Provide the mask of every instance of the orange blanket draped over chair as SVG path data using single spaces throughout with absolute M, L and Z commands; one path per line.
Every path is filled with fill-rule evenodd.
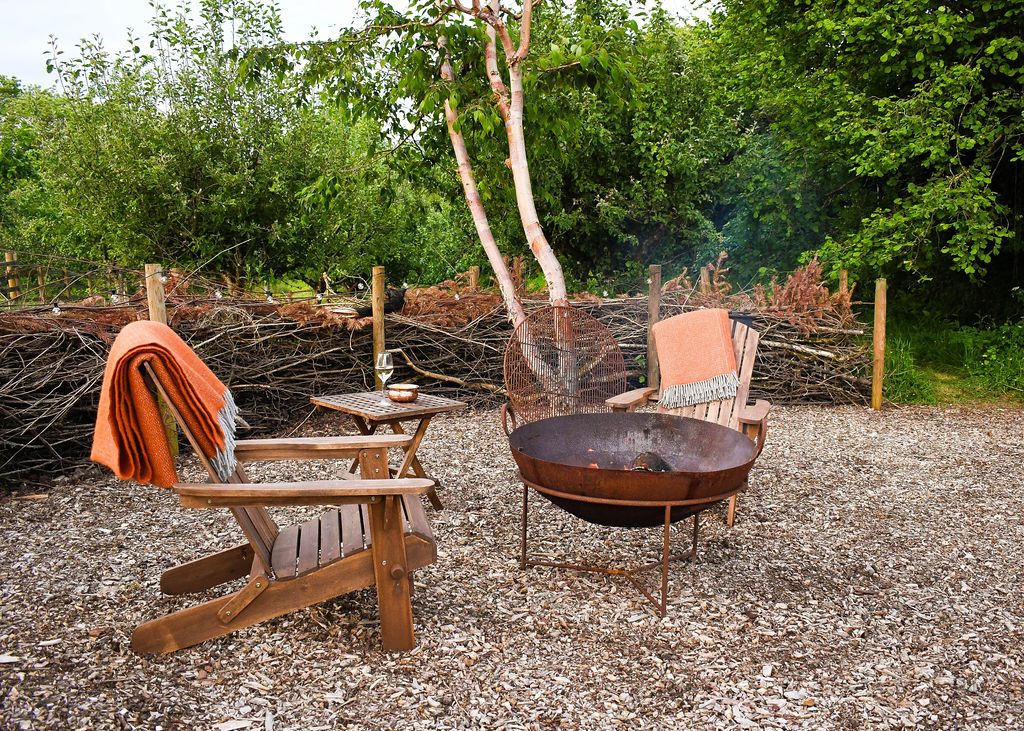
M 662 389 L 660 407 L 671 409 L 735 397 L 739 386 L 728 311 L 723 309 L 703 309 L 680 314 L 654 324 L 653 331 L 661 375 Z
M 234 433 L 238 412 L 230 392 L 214 375 L 185 342 L 166 325 L 148 321 L 136 321 L 123 328 L 113 343 L 105 369 L 90 459 L 109 467 L 121 478 L 167 487 L 177 482 L 177 475 L 156 397 L 140 371 L 143 363 L 149 363 L 166 389 L 168 397 L 189 427 L 203 453 L 212 461 L 221 479 L 226 479 L 234 469 Z

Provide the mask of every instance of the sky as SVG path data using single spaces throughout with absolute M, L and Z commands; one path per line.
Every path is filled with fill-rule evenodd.
M 21 0 L 0 0 L 0 75 L 17 77 L 25 85 L 51 86 L 55 79 L 45 71 L 45 53 L 49 48 L 49 36 L 53 35 L 67 55 L 74 55 L 78 40 L 99 33 L 108 51 L 114 53 L 127 49 L 128 27 L 132 28 L 137 37 L 146 38 L 151 9 L 147 0 L 46 0 L 38 4 Z M 321 37 L 330 37 L 331 31 L 340 26 L 351 26 L 355 20 L 357 0 L 279 0 L 286 40 L 298 41 L 306 39 L 314 26 L 319 30 Z M 668 11 L 688 17 L 693 14 L 691 0 L 661 0 Z M 177 5 L 176 0 L 165 4 Z

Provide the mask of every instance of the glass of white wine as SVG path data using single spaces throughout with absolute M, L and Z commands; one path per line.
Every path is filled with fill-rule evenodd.
M 375 366 L 376 373 L 382 384 L 382 398 L 380 405 L 389 405 L 390 403 L 386 396 L 386 382 L 392 376 L 394 368 L 392 354 L 386 350 L 378 354 Z

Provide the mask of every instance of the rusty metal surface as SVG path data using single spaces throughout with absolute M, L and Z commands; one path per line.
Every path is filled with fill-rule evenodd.
M 550 417 L 516 427 L 509 436 L 509 445 L 524 482 L 564 509 L 591 523 L 623 527 L 659 525 L 663 520 L 665 506 L 670 506 L 673 523 L 737 492 L 742 487 L 758 453 L 758 445 L 739 432 L 720 425 L 672 415 L 652 413 L 602 413 Z M 629 466 L 638 453 L 654 451 L 672 466 L 672 472 L 631 472 Z
M 607 411 L 604 401 L 625 391 L 625 367 L 620 348 L 607 328 L 592 316 L 578 309 L 566 307 L 547 307 L 532 313 L 517 327 L 509 341 L 505 356 L 505 381 L 508 397 L 521 421 L 530 422 L 549 417 L 570 414 L 597 413 Z

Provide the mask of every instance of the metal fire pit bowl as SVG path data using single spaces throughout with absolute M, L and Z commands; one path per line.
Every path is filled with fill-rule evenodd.
M 513 410 L 506 404 L 500 414 L 523 484 L 521 540 L 521 567 L 548 566 L 626 577 L 665 617 L 667 610 L 669 561 L 686 559 L 696 562 L 700 512 L 711 504 L 726 499 L 744 488 L 747 476 L 763 446 L 766 429 L 762 428 L 757 444 L 738 431 L 712 423 L 660 413 L 609 413 L 556 416 L 518 425 Z M 663 525 L 661 560 L 632 568 L 602 567 L 533 559 L 528 556 L 528 501 L 531 487 L 560 507 L 586 521 L 608 526 L 639 527 Z M 670 524 L 693 515 L 692 543 L 689 552 L 670 554 Z M 670 472 L 630 471 L 634 460 L 644 452 L 653 452 L 668 464 Z M 642 572 L 661 567 L 660 600 L 638 578 Z
M 665 521 L 666 508 L 670 508 L 671 522 L 676 522 L 740 491 L 763 443 L 755 443 L 740 432 L 720 425 L 684 417 L 655 413 L 613 413 L 557 416 L 514 427 L 514 416 L 506 409 L 503 413 L 503 423 L 523 481 L 557 505 L 588 522 L 609 526 L 638 527 L 659 525 Z M 632 460 L 645 451 L 659 454 L 673 469 L 667 472 L 629 471 Z

